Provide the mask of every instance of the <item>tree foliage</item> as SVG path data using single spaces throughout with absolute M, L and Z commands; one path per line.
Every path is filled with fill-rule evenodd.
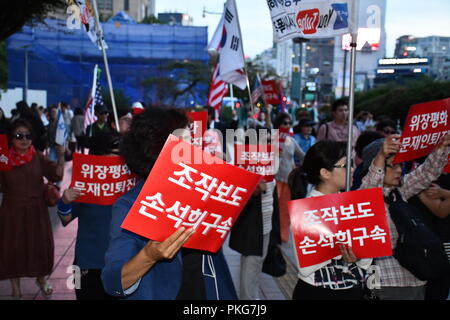
M 403 124 L 407 116 L 410 107 L 415 104 L 448 98 L 450 97 L 450 82 L 445 82 L 435 81 L 427 77 L 423 78 L 403 84 L 390 83 L 380 87 L 369 90 L 364 92 L 360 92 L 355 95 L 355 114 L 362 110 L 366 110 L 370 112 L 375 116 L 386 115 L 393 119 L 399 119 Z
M 0 41 L 0 89 L 7 89 L 8 73 L 7 57 L 6 52 L 6 45 L 5 41 Z
M 65 0 L 20 0 L 6 1 L 0 1 L 0 40 L 4 40 L 11 35 L 17 32 L 28 22 L 34 21 L 38 22 L 43 20 L 49 12 L 63 8 L 67 5 Z
M 147 88 L 154 87 L 156 90 L 157 98 L 160 103 L 168 100 L 170 105 L 174 105 L 178 97 L 182 96 L 187 93 L 193 94 L 196 87 L 200 84 L 208 85 L 211 78 L 211 73 L 207 65 L 199 61 L 191 61 L 186 60 L 182 61 L 173 61 L 160 66 L 159 69 L 161 76 L 157 77 L 149 78 L 143 81 L 142 85 Z

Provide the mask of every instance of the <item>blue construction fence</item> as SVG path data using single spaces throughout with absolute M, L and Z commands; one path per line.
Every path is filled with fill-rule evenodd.
M 101 69 L 105 70 L 102 52 L 90 40 L 84 30 L 69 30 L 66 25 L 66 21 L 46 19 L 44 23 L 34 27 L 26 26 L 20 31 L 7 39 L 7 53 L 9 69 L 8 88 L 24 87 L 25 61 L 25 51 L 28 57 L 28 67 L 29 89 L 47 90 L 47 104 L 51 105 L 61 101 L 66 101 L 74 107 L 83 107 L 91 89 L 94 66 L 98 64 Z M 148 104 L 166 103 L 169 101 L 159 101 L 154 88 L 145 88 L 142 84 L 144 79 L 175 76 L 170 71 L 162 72 L 159 67 L 175 60 L 196 61 L 208 64 L 207 41 L 207 27 L 146 24 L 121 24 L 110 22 L 103 23 L 104 37 L 108 47 L 107 54 L 114 90 L 121 90 L 131 101 L 143 101 Z M 196 87 L 193 93 L 188 93 L 178 98 L 175 105 L 181 107 L 206 104 L 207 86 L 203 84 Z M 103 90 L 108 90 L 105 71 L 103 72 L 101 82 Z M 180 82 L 180 86 L 186 85 Z

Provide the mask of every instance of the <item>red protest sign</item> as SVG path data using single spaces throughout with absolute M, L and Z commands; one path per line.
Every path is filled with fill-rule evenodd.
M 207 128 L 207 123 L 208 115 L 207 111 L 202 111 L 198 112 L 186 112 L 187 116 L 191 119 L 190 130 L 191 134 L 192 142 L 195 146 L 202 147 L 202 143 L 203 135 L 205 132 Z
M 278 154 L 276 148 L 272 145 L 268 144 L 264 145 L 236 144 L 234 146 L 234 153 L 235 165 L 241 168 L 246 170 L 263 176 L 266 181 L 272 181 L 276 172 L 276 157 Z
M 174 136 L 170 135 L 139 195 L 124 221 L 121 227 L 144 237 L 158 241 L 163 241 L 177 229 L 181 227 L 192 228 L 196 230 L 193 236 L 185 243 L 184 247 L 215 252 L 219 250 L 231 228 L 262 177 L 231 165 L 192 145 Z M 177 154 L 181 149 L 184 157 L 187 154 L 194 154 L 194 159 L 200 154 L 203 158 L 199 161 L 193 161 L 188 157 L 177 158 Z
M 277 85 L 275 80 L 262 80 L 261 83 L 263 87 L 264 95 L 264 99 L 265 103 L 270 104 L 276 104 L 274 105 L 280 104 L 280 100 L 277 88 Z
M 339 245 L 343 244 L 351 247 L 357 258 L 372 258 L 392 255 L 389 231 L 382 192 L 382 188 L 375 188 L 308 198 L 296 200 L 288 202 L 288 206 L 298 261 L 301 268 L 321 263 L 340 255 Z
M 128 191 L 133 188 L 136 183 L 136 176 L 130 172 L 122 157 L 118 156 L 106 156 L 88 155 L 77 153 L 73 153 L 73 159 L 72 178 L 70 187 L 81 190 L 84 195 L 80 196 L 76 201 L 77 202 L 104 205 L 111 205 L 121 196 Z
M 10 161 L 9 160 L 9 151 L 7 135 L 1 133 L 0 138 L 0 171 L 7 171 L 11 170 L 12 166 Z
M 432 152 L 439 141 L 450 129 L 450 125 L 448 119 L 448 114 L 450 111 L 450 97 L 449 99 L 434 101 L 426 103 L 418 104 L 411 106 L 402 134 L 401 141 L 402 145 L 400 150 L 394 158 L 393 163 L 397 163 L 420 158 L 425 156 Z

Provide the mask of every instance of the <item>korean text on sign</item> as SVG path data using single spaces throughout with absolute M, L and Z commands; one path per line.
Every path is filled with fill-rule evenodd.
M 241 168 L 254 173 L 264 176 L 272 176 L 276 174 L 276 158 L 278 155 L 276 148 L 271 145 L 243 145 L 235 144 L 235 165 Z
M 432 152 L 441 139 L 450 129 L 450 122 L 448 117 L 450 112 L 450 99 L 445 99 L 411 106 L 403 130 L 401 140 L 401 148 L 395 157 L 393 162 L 396 163 L 412 160 L 423 157 Z
M 208 116 L 207 111 L 202 111 L 198 112 L 187 112 L 188 117 L 191 119 L 190 127 L 189 127 L 191 134 L 192 144 L 196 145 L 194 146 L 202 147 L 203 143 L 203 135 L 205 132 L 207 128 L 207 120 Z
M 299 266 L 305 267 L 321 263 L 340 255 L 339 246 L 343 244 L 351 247 L 358 258 L 371 258 L 392 255 L 389 232 L 381 187 L 377 188 L 328 195 L 297 200 L 288 203 Z
M 136 176 L 132 174 L 128 167 L 124 162 L 123 158 L 116 156 L 99 156 L 74 153 L 73 158 L 73 163 L 71 187 L 81 190 L 84 195 L 80 196 L 76 201 L 78 202 L 105 205 L 111 205 L 121 196 L 128 191 L 133 188 L 136 183 Z
M 152 240 L 163 241 L 179 227 L 193 228 L 197 231 L 184 246 L 190 248 L 215 252 L 220 248 L 227 235 L 261 178 L 260 176 L 246 171 L 231 165 L 219 159 L 212 164 L 200 163 L 191 164 L 180 161 L 172 161 L 171 155 L 174 148 L 181 144 L 185 148 L 198 148 L 171 135 L 167 141 L 138 197 L 123 223 L 121 227 Z

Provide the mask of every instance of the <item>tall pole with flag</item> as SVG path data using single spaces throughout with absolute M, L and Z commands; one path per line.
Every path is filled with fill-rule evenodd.
M 105 44 L 103 40 L 103 32 L 102 27 L 100 23 L 97 5 L 96 0 L 92 0 L 93 8 L 95 13 L 95 17 L 97 25 L 97 30 L 102 53 L 105 67 L 107 80 L 110 93 L 111 100 L 113 111 L 116 126 L 116 130 L 120 133 L 119 123 L 116 106 L 112 83 L 107 56 L 106 53 Z
M 346 190 L 350 191 L 351 175 L 351 166 L 353 131 L 354 89 L 354 84 L 356 64 L 356 46 L 358 19 L 359 0 L 340 0 L 338 4 L 335 0 L 313 0 L 291 1 L 289 6 L 285 6 L 285 1 L 280 1 L 266 0 L 270 12 L 273 27 L 274 41 L 277 42 L 298 37 L 307 38 L 321 38 L 332 37 L 349 33 L 352 35 L 351 56 L 350 85 L 350 89 L 347 149 Z
M 227 0 L 224 7 L 224 11 L 218 26 L 207 48 L 218 53 L 218 61 L 214 71 L 212 82 L 208 97 L 208 103 L 217 110 L 220 109 L 221 102 L 227 91 L 227 83 L 232 84 L 243 90 L 248 87 L 251 102 L 251 96 L 249 83 L 245 68 L 245 61 L 242 43 L 242 38 L 237 14 L 236 5 L 234 0 Z

